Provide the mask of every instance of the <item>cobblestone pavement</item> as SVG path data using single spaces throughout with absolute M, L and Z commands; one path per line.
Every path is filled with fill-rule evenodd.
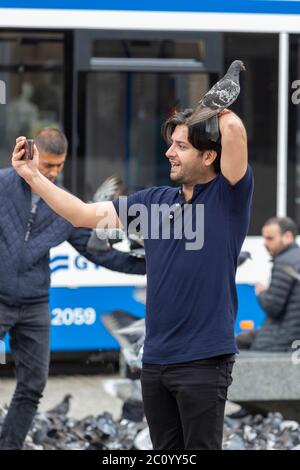
M 117 378 L 120 376 L 111 374 L 105 375 L 91 375 L 51 376 L 48 381 L 40 406 L 40 410 L 45 411 L 51 408 L 58 403 L 59 403 L 65 394 L 71 393 L 73 396 L 69 415 L 76 418 L 82 418 L 88 415 L 98 415 L 106 411 L 111 413 L 114 419 L 119 419 L 122 405 L 122 400 L 111 396 L 106 393 L 103 387 L 103 382 L 107 379 Z M 9 404 L 15 385 L 14 379 L 0 377 L 0 407 Z M 237 409 L 237 405 L 227 403 L 226 412 L 229 413 Z

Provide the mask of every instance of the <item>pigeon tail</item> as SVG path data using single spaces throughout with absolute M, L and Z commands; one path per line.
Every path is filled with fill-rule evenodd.
M 208 139 L 212 141 L 217 142 L 220 136 L 219 127 L 218 117 L 217 116 L 213 116 L 213 117 L 207 120 L 205 129 Z
M 190 126 L 209 119 L 217 115 L 217 113 L 221 110 L 217 110 L 209 108 L 204 107 L 200 106 L 196 108 L 192 115 L 187 119 L 187 125 Z

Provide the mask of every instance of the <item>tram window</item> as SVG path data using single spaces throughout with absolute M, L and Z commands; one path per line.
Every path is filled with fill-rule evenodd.
M 164 59 L 168 58 L 181 59 L 193 59 L 200 62 L 205 60 L 205 40 L 145 40 L 140 39 L 130 40 L 112 40 L 98 39 L 93 42 L 92 51 L 93 57 L 107 57 L 130 58 L 157 58 Z
M 1 78 L 6 84 L 6 105 L 0 107 L 0 167 L 8 166 L 9 158 L 15 139 L 19 135 L 25 135 L 32 139 L 37 131 L 46 126 L 62 128 L 63 120 L 63 73 L 64 37 L 62 33 L 12 32 L 0 32 L 0 72 Z
M 63 35 L 55 33 L 28 33 L 0 32 L 0 65 L 16 65 L 20 66 L 23 64 L 38 64 L 61 65 L 63 62 L 63 49 L 62 45 Z
M 170 166 L 165 154 L 167 147 L 161 136 L 161 126 L 164 121 L 175 109 L 182 109 L 193 106 L 199 98 L 209 87 L 209 75 L 205 73 L 192 74 L 188 73 L 168 73 L 110 72 L 104 73 L 98 72 L 89 74 L 87 82 L 87 101 L 85 138 L 86 140 L 83 179 L 81 185 L 84 189 L 83 197 L 88 201 L 99 185 L 105 178 L 114 173 L 122 176 L 127 192 L 133 192 L 150 186 L 172 184 L 169 177 Z

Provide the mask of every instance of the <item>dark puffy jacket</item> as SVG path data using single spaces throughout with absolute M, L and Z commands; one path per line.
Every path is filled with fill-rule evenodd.
M 122 259 L 127 262 L 127 268 L 123 271 L 136 272 L 132 266 L 136 261 L 124 253 L 120 259 L 114 252 L 101 257 L 87 252 L 86 247 L 91 231 L 84 228 L 75 228 L 67 221 L 51 210 L 41 198 L 38 203 L 38 208 L 28 241 L 24 241 L 31 209 L 31 190 L 28 184 L 17 174 L 13 168 L 0 169 L 0 301 L 9 305 L 17 305 L 44 302 L 48 302 L 50 280 L 49 259 L 49 250 L 65 241 L 69 242 L 79 253 L 91 261 L 109 268 L 113 267 L 121 269 Z
M 272 271 L 271 282 L 269 288 L 258 296 L 258 300 L 266 315 L 266 319 L 264 325 L 258 332 L 251 349 L 269 351 L 286 351 L 291 350 L 291 346 L 294 340 L 300 339 L 300 283 L 282 270 L 282 267 L 286 265 L 292 266 L 296 271 L 300 272 L 300 247 L 295 243 L 290 245 L 275 257 Z
M 128 274 L 146 275 L 146 264 L 145 259 L 135 257 L 131 255 L 126 252 L 122 252 L 113 248 L 108 251 L 99 251 L 98 255 L 99 263 L 106 268 L 115 271 L 122 272 Z

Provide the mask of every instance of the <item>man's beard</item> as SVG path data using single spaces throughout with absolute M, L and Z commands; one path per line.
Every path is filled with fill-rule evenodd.
M 174 182 L 179 184 L 183 184 L 184 183 L 186 178 L 185 177 L 182 171 L 175 174 L 171 172 L 170 173 L 170 179 Z

